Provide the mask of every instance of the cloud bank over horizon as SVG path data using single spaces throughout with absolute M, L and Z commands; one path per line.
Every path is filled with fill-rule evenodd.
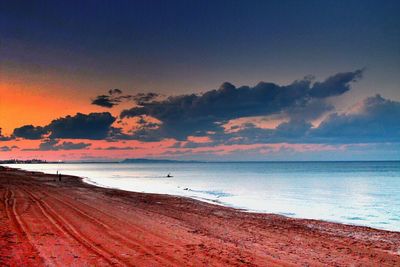
M 269 82 L 261 82 L 254 86 L 236 86 L 228 82 L 223 83 L 218 89 L 208 90 L 201 94 L 187 94 L 162 97 L 156 93 L 124 94 L 121 89 L 110 89 L 107 94 L 97 96 L 91 104 L 110 109 L 125 101 L 132 104 L 131 108 L 122 110 L 119 115 L 114 115 L 110 112 L 95 112 L 87 114 L 79 113 L 55 119 L 47 125 L 37 126 L 27 124 L 16 128 L 10 136 L 5 136 L 0 133 L 0 141 L 21 140 L 41 141 L 38 147 L 21 148 L 20 151 L 61 151 L 65 150 L 128 151 L 137 148 L 125 143 L 133 141 L 141 143 L 159 143 L 172 141 L 163 151 L 175 156 L 180 153 L 221 153 L 216 148 L 226 149 L 227 146 L 247 146 L 260 145 L 249 149 L 260 149 L 261 145 L 286 144 L 345 145 L 359 144 L 400 143 L 400 103 L 383 97 L 379 94 L 364 99 L 346 111 L 337 111 L 333 100 L 351 90 L 353 84 L 362 78 L 364 69 L 354 71 L 337 73 L 321 81 L 315 81 L 315 77 L 309 76 L 286 85 L 280 85 Z M 117 144 L 100 147 L 91 144 L 98 141 Z M 20 147 L 2 146 L 2 151 L 12 151 Z M 230 150 L 232 154 L 238 150 Z
M 302 120 L 315 119 L 334 108 L 326 100 L 330 97 L 338 96 L 350 90 L 351 83 L 355 82 L 362 77 L 363 70 L 336 74 L 321 82 L 313 82 L 313 77 L 308 77 L 295 81 L 289 85 L 281 86 L 274 83 L 262 82 L 253 87 L 246 86 L 236 87 L 232 84 L 227 82 L 223 83 L 219 89 L 211 90 L 199 95 L 194 94 L 186 95 L 171 96 L 164 100 L 147 102 L 127 110 L 122 111 L 120 115 L 121 119 L 146 115 L 162 122 L 158 128 L 149 130 L 149 134 L 156 134 L 163 138 L 173 138 L 179 140 L 183 140 L 192 135 L 203 135 L 211 131 L 221 132 L 221 125 L 231 120 L 245 117 L 266 116 L 283 113 L 288 117 L 293 118 L 302 112 Z

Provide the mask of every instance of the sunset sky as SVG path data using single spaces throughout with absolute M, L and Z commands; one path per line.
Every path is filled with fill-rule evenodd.
M 360 1 L 209 1 L 65 1 L 0 1 L 0 160 L 9 158 L 59 160 L 118 160 L 126 158 L 162 158 L 200 160 L 400 160 L 400 1 Z

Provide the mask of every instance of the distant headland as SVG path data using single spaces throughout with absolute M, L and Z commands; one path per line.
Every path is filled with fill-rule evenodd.
M 189 163 L 202 162 L 200 161 L 184 161 L 180 160 L 158 159 L 136 158 L 130 158 L 119 161 L 106 161 L 108 162 L 102 161 L 99 162 L 95 161 L 88 162 L 86 161 L 49 161 L 37 159 L 29 159 L 25 160 L 15 159 L 0 160 L 0 164 L 39 164 L 56 163 L 61 164 L 66 163 L 64 164 L 71 163 Z
M 33 164 L 50 163 L 55 163 L 53 162 L 49 162 L 45 160 L 35 159 L 22 160 L 16 159 L 10 159 L 6 160 L 0 160 L 0 164 Z
M 125 159 L 120 162 L 123 163 L 177 163 L 192 162 L 190 163 L 197 162 L 201 162 L 199 161 L 184 161 L 178 160 L 160 159 L 155 159 L 137 158 L 132 158 L 130 159 Z

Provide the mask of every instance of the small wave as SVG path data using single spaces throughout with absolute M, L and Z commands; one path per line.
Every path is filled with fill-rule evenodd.
M 355 216 L 356 217 L 343 217 L 346 219 L 354 221 L 364 221 L 365 219 L 364 218 Z
M 218 198 L 223 197 L 230 197 L 234 195 L 232 194 L 221 191 L 211 190 L 196 190 L 188 188 L 184 188 L 183 190 L 190 191 L 190 192 L 206 194 L 214 196 Z
M 389 223 L 387 222 L 381 221 L 377 221 L 379 222 L 373 222 L 370 224 L 379 225 L 389 225 Z
M 280 215 L 289 216 L 295 216 L 296 214 L 297 213 L 287 212 L 279 212 Z
M 121 178 L 125 179 L 129 178 L 136 179 L 162 179 L 160 178 L 170 179 L 174 177 L 161 176 L 145 175 L 141 176 L 129 175 L 112 175 L 111 178 Z

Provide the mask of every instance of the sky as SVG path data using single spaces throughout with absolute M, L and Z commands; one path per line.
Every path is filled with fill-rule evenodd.
M 189 160 L 400 160 L 400 154 L 400 5 L 399 1 L 176 1 L 0 1 L 0 160 L 12 158 L 75 161 L 119 160 L 126 158 L 165 158 Z

